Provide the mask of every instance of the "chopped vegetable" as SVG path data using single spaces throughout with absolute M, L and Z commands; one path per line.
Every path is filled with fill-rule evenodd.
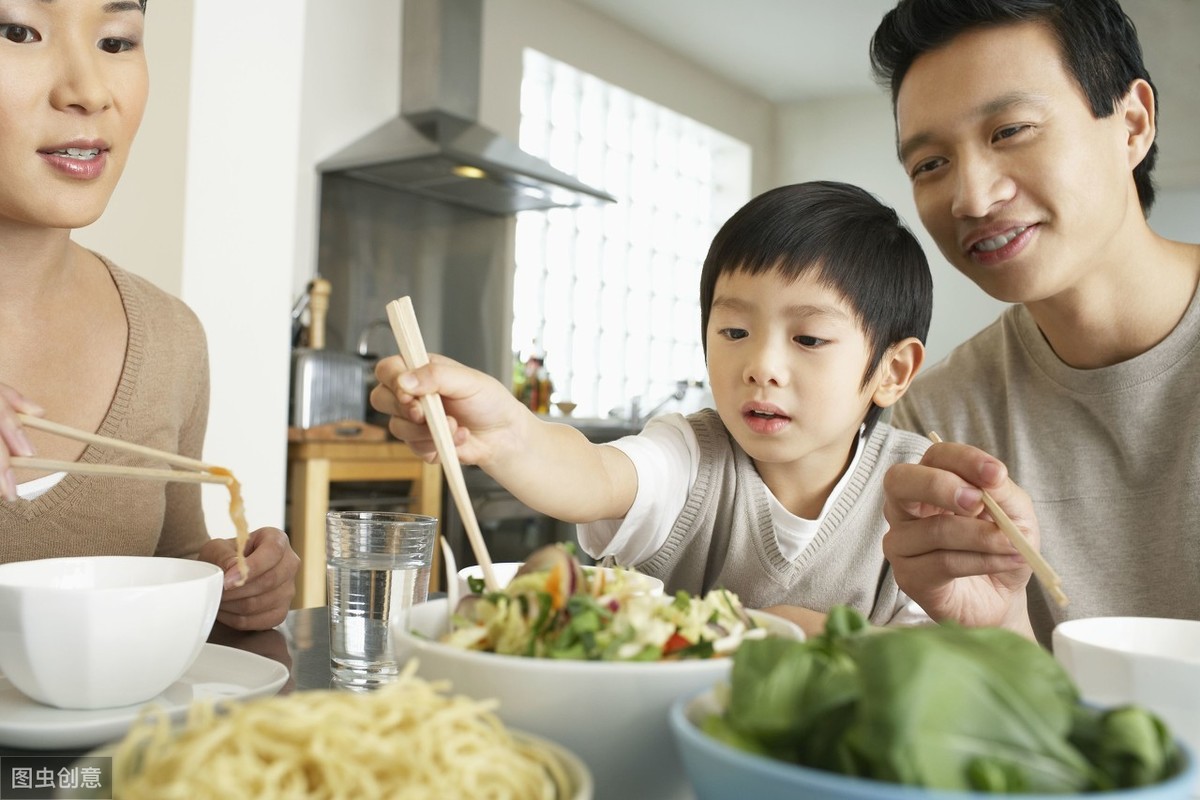
M 703 598 L 693 598 L 683 591 L 668 599 L 635 591 L 632 571 L 618 569 L 610 573 L 582 568 L 572 554 L 560 546 L 552 545 L 534 552 L 503 591 L 487 593 L 480 584 L 469 584 L 476 593 L 462 599 L 452 619 L 452 630 L 442 640 L 454 646 L 503 654 L 562 659 L 640 661 L 696 659 L 729 655 L 744 639 L 763 638 L 767 630 L 756 625 L 733 593 L 716 589 Z
M 1137 786 L 1160 782 L 1180 769 L 1180 756 L 1169 732 L 1159 718 L 1136 706 L 1103 711 L 1082 704 L 1073 682 L 1050 653 L 1014 632 L 991 628 L 965 628 L 952 624 L 906 628 L 871 628 L 856 612 L 844 607 L 832 610 L 824 634 L 803 642 L 776 639 L 746 643 L 734 657 L 726 711 L 705 721 L 706 732 L 740 749 L 834 772 L 929 788 L 1007 793 L 1071 793 Z

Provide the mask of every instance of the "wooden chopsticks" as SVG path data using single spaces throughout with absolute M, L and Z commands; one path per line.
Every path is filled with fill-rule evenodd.
M 1062 589 L 1060 577 L 1039 552 L 1035 550 L 1026 537 L 1016 526 L 1008 516 L 986 491 L 980 488 L 983 503 L 996 524 L 1031 566 L 1034 573 L 1059 606 L 1064 607 L 1070 602 Z M 943 441 L 936 432 L 930 431 L 928 436 L 935 444 Z
M 17 417 L 25 426 L 69 438 L 104 447 L 127 451 L 186 468 L 191 471 L 145 468 L 119 465 L 63 461 L 33 457 L 14 457 L 9 460 L 12 466 L 72 473 L 106 475 L 146 480 L 231 484 L 232 477 L 211 472 L 217 468 L 204 462 L 176 454 L 84 431 L 23 413 L 18 413 Z
M 435 446 L 457 508 L 463 520 L 473 552 L 483 573 L 485 586 L 488 591 L 498 591 L 500 587 L 494 573 L 492 563 L 470 500 L 440 394 L 423 395 L 419 401 L 434 439 Z M 410 299 L 404 296 L 387 304 L 388 317 L 401 355 L 411 370 L 428 364 L 429 359 Z M 456 581 L 456 576 L 447 576 L 448 582 Z

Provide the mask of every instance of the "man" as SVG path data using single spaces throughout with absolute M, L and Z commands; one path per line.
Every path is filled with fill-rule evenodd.
M 1200 246 L 1166 240 L 1153 232 L 1145 219 L 1154 199 L 1156 97 L 1133 25 L 1115 0 L 903 0 L 883 19 L 871 43 L 875 76 L 892 90 L 900 161 L 910 176 L 919 216 L 946 258 L 990 295 L 1016 305 L 920 378 L 896 409 L 893 424 L 922 432 L 937 431 L 948 443 L 931 447 L 920 464 L 895 466 L 887 477 L 885 549 L 901 588 L 935 619 L 1004 625 L 1048 643 L 1053 624 L 1065 618 L 1111 614 L 1200 618 L 1200 405 L 1195 398 L 1200 372 Z M 1056 606 L 983 509 L 979 489 L 987 490 L 1060 573 L 1070 605 Z

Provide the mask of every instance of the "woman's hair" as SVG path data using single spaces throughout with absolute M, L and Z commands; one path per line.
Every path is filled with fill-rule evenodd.
M 1141 78 L 1154 87 L 1144 63 L 1136 28 L 1116 0 L 902 0 L 884 16 L 869 45 L 872 67 L 876 80 L 892 93 L 893 110 L 905 75 L 918 56 L 943 46 L 961 33 L 983 27 L 1028 22 L 1045 24 L 1058 41 L 1064 64 L 1085 94 L 1095 119 L 1112 115 L 1134 80 Z M 1156 199 L 1152 176 L 1157 156 L 1157 143 L 1153 143 L 1142 160 L 1132 171 L 1143 212 L 1147 215 Z M 1155 112 L 1157 117 L 1157 94 L 1155 90 Z
M 865 190 L 845 183 L 818 181 L 780 187 L 758 195 L 736 212 L 715 235 L 703 266 L 700 285 L 701 333 L 705 338 L 717 280 L 723 274 L 740 272 L 752 275 L 774 273 L 793 281 L 809 273 L 844 297 L 855 313 L 871 350 L 863 380 L 864 386 L 877 369 L 891 346 L 911 336 L 925 342 L 932 314 L 933 283 L 928 263 L 919 242 L 894 211 Z M 883 409 L 873 406 L 865 421 L 869 429 Z

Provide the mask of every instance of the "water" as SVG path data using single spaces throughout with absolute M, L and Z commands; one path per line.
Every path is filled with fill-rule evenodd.
M 347 688 L 370 689 L 388 682 L 398 674 L 400 667 L 393 646 L 392 629 L 407 623 L 408 611 L 414 603 L 423 602 L 427 599 L 431 570 L 429 566 L 396 566 L 386 557 L 383 564 L 364 559 L 339 560 L 327 566 L 330 619 L 330 638 L 333 674 L 336 684 Z

